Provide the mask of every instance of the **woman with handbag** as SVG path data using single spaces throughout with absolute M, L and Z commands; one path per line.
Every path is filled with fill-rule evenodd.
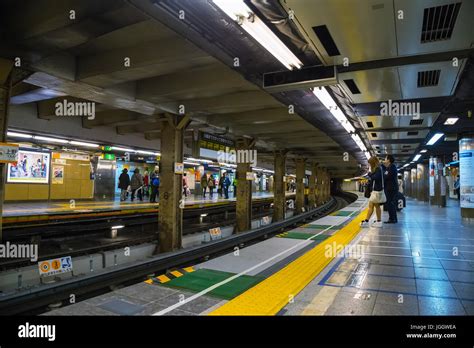
M 372 227 L 382 227 L 381 214 L 381 209 L 380 205 L 386 202 L 386 199 L 384 191 L 383 175 L 380 163 L 377 157 L 373 156 L 368 161 L 370 168 L 370 173 L 367 174 L 370 178 L 370 181 L 368 185 L 372 188 L 369 199 L 369 208 L 366 217 L 366 219 L 361 222 L 361 227 L 369 227 L 369 221 L 375 208 L 376 216 L 377 220 L 373 223 Z

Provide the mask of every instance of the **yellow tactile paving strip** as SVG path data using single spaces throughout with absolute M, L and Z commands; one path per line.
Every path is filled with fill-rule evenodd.
M 279 271 L 242 294 L 233 299 L 209 314 L 210 315 L 275 315 L 328 265 L 337 253 L 327 253 L 327 247 L 337 246 L 339 252 L 357 235 L 360 229 L 360 223 L 365 217 L 366 211 L 364 210 L 355 218 L 338 232 L 324 241 Z

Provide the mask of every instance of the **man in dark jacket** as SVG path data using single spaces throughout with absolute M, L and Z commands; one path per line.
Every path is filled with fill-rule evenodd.
M 384 223 L 397 223 L 397 204 L 396 199 L 398 191 L 398 186 L 397 169 L 394 163 L 394 157 L 391 155 L 387 155 L 383 163 L 384 185 L 384 189 L 387 200 L 386 203 L 386 208 L 388 212 L 389 216 L 389 220 Z
M 127 190 L 129 185 L 130 185 L 130 177 L 129 177 L 127 168 L 124 168 L 119 178 L 119 183 L 118 188 L 121 189 L 120 200 L 125 202 Z

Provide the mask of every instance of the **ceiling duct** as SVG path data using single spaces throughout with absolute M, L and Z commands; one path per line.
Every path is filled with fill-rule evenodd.
M 418 72 L 417 85 L 418 88 L 426 87 L 430 87 L 437 86 L 439 82 L 439 79 L 441 70 L 431 70 L 429 71 L 420 71 Z
M 461 4 L 459 1 L 458 3 L 454 3 L 440 6 L 427 8 L 424 9 L 423 22 L 421 37 L 421 43 L 426 43 L 445 40 L 449 40 L 450 39 L 454 28 Z

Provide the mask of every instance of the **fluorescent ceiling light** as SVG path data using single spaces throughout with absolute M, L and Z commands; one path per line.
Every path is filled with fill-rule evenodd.
M 140 154 L 151 155 L 155 155 L 155 152 L 147 151 L 139 150 L 135 151 Z
M 112 146 L 111 149 L 113 150 L 127 152 L 135 152 L 135 150 L 127 148 L 118 147 L 114 146 Z
M 33 136 L 29 134 L 26 134 L 14 132 L 7 132 L 7 136 L 23 138 L 33 138 Z
M 198 165 L 201 163 L 195 162 L 184 161 L 183 163 L 185 164 L 192 165 Z
M 427 151 L 427 149 L 424 149 L 419 152 L 421 153 L 426 153 Z
M 444 133 L 437 133 L 428 141 L 427 145 L 431 146 L 432 145 L 436 143 L 440 138 L 444 136 Z
M 418 154 L 414 157 L 413 162 L 419 161 L 418 160 L 420 159 L 421 155 L 422 154 Z
M 448 118 L 445 122 L 444 125 L 454 125 L 459 119 L 459 117 L 450 117 L 452 118 Z
M 120 229 L 126 227 L 123 225 L 119 225 L 115 226 L 113 226 L 111 227 L 112 231 L 114 229 Z
M 337 105 L 325 88 L 321 87 L 313 88 L 313 93 L 319 100 L 331 113 L 341 124 L 346 130 L 349 133 L 355 132 L 355 129 L 349 121 L 342 111 Z
M 41 136 L 34 136 L 35 141 L 36 140 L 40 140 L 48 142 L 66 143 L 69 143 L 69 141 L 64 139 L 53 138 Z
M 77 141 L 71 141 L 70 144 L 75 145 L 87 147 L 91 147 L 96 148 L 100 146 L 97 144 L 88 143 Z
M 248 33 L 264 47 L 268 51 L 284 65 L 287 69 L 292 70 L 295 68 L 301 68 L 303 64 L 285 45 L 266 25 L 259 17 L 255 15 L 251 9 L 245 4 L 243 0 L 212 0 L 216 5 L 232 19 L 238 22 L 244 30 Z

